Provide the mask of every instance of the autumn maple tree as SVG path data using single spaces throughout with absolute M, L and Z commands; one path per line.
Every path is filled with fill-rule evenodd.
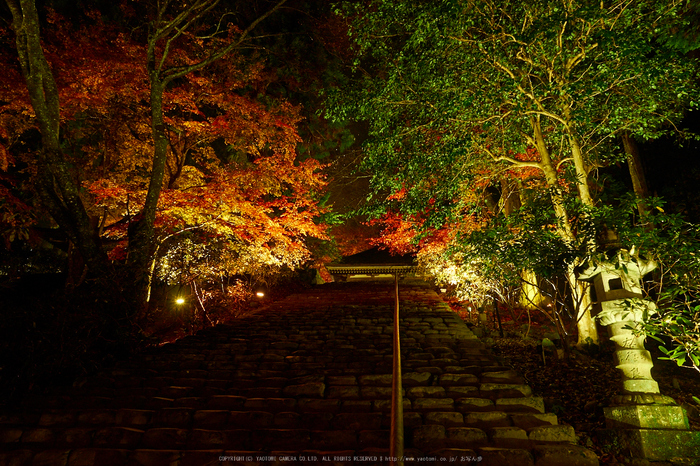
M 81 19 L 69 21 L 49 10 L 42 38 L 39 29 L 39 14 L 31 0 L 9 1 L 22 72 L 13 65 L 12 55 L 2 55 L 9 73 L 2 81 L 1 100 L 7 103 L 0 114 L 2 169 L 10 170 L 19 163 L 28 165 L 30 178 L 41 203 L 78 251 L 91 276 L 106 276 L 115 264 L 125 264 L 133 303 L 144 302 L 155 273 L 165 280 L 250 273 L 262 267 L 297 267 L 310 257 L 307 238 L 326 238 L 318 198 L 325 186 L 318 161 L 310 157 L 298 158 L 300 108 L 265 91 L 272 75 L 265 67 L 264 55 L 240 49 L 249 42 L 251 30 L 286 3 L 282 0 L 243 27 L 237 27 L 219 1 L 159 2 L 136 10 L 124 5 L 119 21 L 103 17 L 96 11 L 88 11 Z M 206 266 L 210 273 L 190 274 L 173 271 L 175 251 L 186 251 L 200 268 Z M 42 140 L 36 151 L 26 148 L 32 129 L 38 127 Z M 150 21 L 133 31 L 124 25 L 140 24 L 143 16 Z

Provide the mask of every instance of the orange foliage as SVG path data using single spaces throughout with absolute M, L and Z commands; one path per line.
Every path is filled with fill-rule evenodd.
M 297 266 L 311 255 L 304 243 L 306 237 L 326 238 L 325 226 L 316 221 L 324 211 L 315 200 L 326 186 L 317 160 L 298 160 L 295 147 L 301 140 L 296 129 L 301 117 L 299 108 L 280 98 L 265 96 L 267 78 L 262 60 L 233 54 L 204 70 L 188 74 L 168 87 L 164 94 L 164 114 L 169 144 L 165 177 L 155 224 L 159 243 L 185 233 L 202 241 L 225 238 L 239 253 L 233 255 L 240 261 L 256 262 L 257 258 L 268 264 Z M 88 212 L 102 223 L 105 237 L 119 242 L 110 255 L 121 260 L 126 250 L 127 228 L 143 206 L 150 176 L 153 147 L 145 46 L 115 26 L 101 21 L 96 13 L 75 30 L 72 23 L 51 12 L 45 34 L 45 53 L 55 72 L 62 108 L 61 123 L 66 153 L 76 168 L 76 174 L 86 189 L 84 199 Z M 0 46 L 0 59 L 6 66 L 0 88 L 0 170 L 12 164 L 8 149 L 34 125 L 34 115 L 15 59 Z M 198 62 L 217 38 L 205 43 L 190 35 L 187 40 L 173 45 L 168 66 Z M 3 29 L 0 39 L 6 42 L 14 38 Z M 19 154 L 31 165 L 33 154 Z M 240 251 L 255 257 L 242 259 Z
M 373 244 L 373 240 L 378 236 L 379 230 L 375 227 L 365 224 L 352 224 L 346 221 L 345 223 L 333 226 L 331 229 L 331 234 L 337 243 L 339 251 L 342 256 L 350 256 L 367 250 L 371 248 Z
M 388 212 L 379 219 L 370 221 L 369 224 L 373 226 L 377 226 L 381 228 L 380 237 L 372 241 L 372 245 L 377 245 L 384 248 L 388 248 L 391 253 L 401 255 L 417 252 L 417 246 L 414 242 L 418 233 L 419 222 L 414 217 L 408 218 L 399 213 Z

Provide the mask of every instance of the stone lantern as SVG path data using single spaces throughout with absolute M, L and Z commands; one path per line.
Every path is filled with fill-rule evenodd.
M 596 297 L 595 310 L 599 323 L 607 327 L 615 346 L 615 357 L 617 365 L 623 376 L 622 395 L 643 394 L 659 394 L 658 383 L 653 380 L 650 371 L 653 364 L 650 353 L 644 348 L 645 335 L 634 335 L 634 330 L 638 324 L 643 322 L 657 310 L 653 302 L 643 299 L 641 284 L 642 277 L 656 268 L 654 261 L 634 260 L 632 253 L 621 249 L 612 260 L 604 260 L 591 265 L 579 276 L 580 280 L 593 281 Z
M 615 361 L 622 374 L 621 393 L 613 398 L 611 406 L 604 409 L 607 429 L 599 433 L 604 441 L 633 456 L 653 460 L 666 460 L 674 457 L 693 456 L 700 451 L 700 432 L 690 431 L 687 418 L 682 408 L 671 398 L 660 394 L 658 384 L 651 375 L 652 362 L 651 355 L 644 347 L 645 336 L 634 330 L 657 310 L 655 304 L 643 298 L 641 278 L 656 268 L 656 263 L 635 257 L 635 252 L 622 249 L 613 258 L 593 263 L 579 276 L 580 280 L 592 281 L 596 296 L 595 310 L 598 321 L 609 329 L 610 338 L 615 344 Z

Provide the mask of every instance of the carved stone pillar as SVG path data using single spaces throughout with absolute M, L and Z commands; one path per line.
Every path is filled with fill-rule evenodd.
M 635 329 L 649 315 L 655 313 L 655 306 L 652 302 L 637 298 L 631 298 L 601 302 L 601 310 L 598 314 L 599 322 L 608 328 L 612 340 L 615 344 L 615 361 L 622 374 L 622 395 L 639 394 L 659 394 L 658 384 L 651 375 L 651 370 L 653 363 L 650 352 L 645 349 L 644 344 L 645 336 L 641 334 L 635 335 Z

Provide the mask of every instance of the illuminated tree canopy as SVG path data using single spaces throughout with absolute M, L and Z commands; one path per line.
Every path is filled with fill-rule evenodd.
M 361 50 L 356 66 L 357 90 L 351 97 L 331 96 L 337 102 L 334 113 L 339 118 L 365 119 L 371 123 L 371 139 L 367 142 L 368 165 L 377 172 L 376 186 L 392 193 L 406 187 L 409 201 L 403 200 L 403 208 L 409 211 L 420 198 L 422 208 L 432 196 L 451 201 L 461 196 L 461 181 L 472 182 L 482 169 L 492 173 L 507 169 L 540 176 L 554 187 L 567 173 L 584 180 L 591 171 L 615 157 L 615 137 L 626 130 L 641 138 L 652 138 L 672 129 L 689 106 L 697 105 L 696 63 L 673 49 L 660 46 L 654 25 L 681 13 L 682 2 L 639 2 L 601 7 L 600 2 L 518 2 L 458 1 L 424 2 L 377 1 L 345 10 L 353 22 L 352 35 Z M 586 184 L 571 176 L 583 202 L 590 202 Z M 424 194 L 428 185 L 431 197 Z
M 686 2 L 650 0 L 636 2 L 443 0 L 439 1 L 367 0 L 337 5 L 339 15 L 314 25 L 320 46 L 311 48 L 293 20 L 281 14 L 287 0 L 256 4 L 218 0 L 127 2 L 101 9 L 37 9 L 33 0 L 6 0 L 9 23 L 0 32 L 0 60 L 6 71 L 0 83 L 0 225 L 6 246 L 20 242 L 66 244 L 74 282 L 88 273 L 106 277 L 125 273 L 132 302 L 143 302 L 154 277 L 171 283 L 301 265 L 313 255 L 311 245 L 327 240 L 326 224 L 334 217 L 325 206 L 323 163 L 338 164 L 335 156 L 354 143 L 347 128 L 368 127 L 363 170 L 372 175 L 375 224 L 385 226 L 382 241 L 398 251 L 416 251 L 440 275 L 482 277 L 487 285 L 532 273 L 562 275 L 578 310 L 580 340 L 596 338 L 587 313 L 590 302 L 585 284 L 576 280 L 576 268 L 597 251 L 596 236 L 608 218 L 596 212 L 606 204 L 600 169 L 631 158 L 630 144 L 670 134 L 687 136 L 679 121 L 700 102 L 697 61 L 686 53 L 698 47 L 695 7 Z M 350 63 L 350 77 L 339 77 L 337 63 Z M 312 67 L 310 62 L 323 59 L 334 65 Z
M 142 299 L 159 257 L 168 257 L 170 249 L 184 250 L 179 240 L 190 244 L 191 259 L 206 264 L 212 274 L 246 274 L 264 267 L 298 267 L 311 257 L 308 238 L 327 239 L 321 216 L 327 211 L 319 203 L 326 185 L 317 159 L 298 156 L 300 107 L 267 89 L 276 76 L 267 69 L 264 54 L 255 52 L 250 39 L 250 32 L 286 3 L 282 0 L 265 11 L 246 11 L 253 19 L 245 23 L 218 1 L 164 2 L 132 7 L 124 5 L 117 18 L 106 18 L 96 9 L 71 19 L 49 10 L 44 28 L 39 32 L 40 15 L 31 0 L 9 1 L 13 18 L 12 30 L 4 30 L 2 60 L 6 72 L 0 87 L 0 165 L 7 177 L 2 189 L 12 196 L 2 204 L 7 241 L 29 236 L 31 223 L 15 220 L 20 209 L 27 211 L 32 203 L 46 209 L 93 275 L 109 275 L 112 265 L 127 263 L 136 302 Z M 36 211 L 36 221 L 47 223 L 41 211 Z M 42 137 L 40 145 L 36 139 L 36 128 Z M 36 192 L 41 202 L 30 197 Z
M 618 141 L 625 135 L 647 140 L 669 132 L 683 133 L 676 126 L 687 109 L 697 107 L 699 100 L 697 81 L 697 60 L 686 57 L 677 47 L 667 46 L 676 19 L 687 13 L 684 2 L 615 2 L 571 1 L 497 2 L 488 0 L 419 2 L 381 0 L 347 4 L 340 12 L 352 22 L 351 34 L 359 51 L 353 67 L 358 84 L 351 93 L 344 89 L 330 95 L 335 118 L 366 120 L 370 126 L 370 137 L 366 144 L 366 168 L 373 173 L 374 192 L 380 204 L 379 213 L 391 210 L 412 218 L 424 233 L 460 222 L 464 217 L 483 215 L 485 191 L 494 187 L 504 194 L 515 179 L 523 196 L 529 190 L 548 197 L 551 215 L 539 215 L 555 231 L 565 248 L 583 257 L 593 252 L 595 231 L 586 226 L 586 219 L 598 203 L 595 179 L 598 168 L 626 158 Z M 568 278 L 573 294 L 585 298 L 585 286 L 575 281 L 574 270 L 579 260 L 568 254 Z M 579 315 L 589 305 L 583 300 Z M 579 338 L 587 332 L 580 326 Z

